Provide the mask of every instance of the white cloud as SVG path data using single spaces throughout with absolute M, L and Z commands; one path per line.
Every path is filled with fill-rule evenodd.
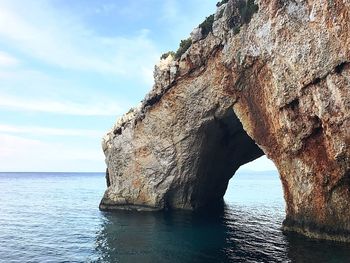
M 40 112 L 62 114 L 70 115 L 91 116 L 114 116 L 122 113 L 124 110 L 114 102 L 108 102 L 104 101 L 98 104 L 91 101 L 88 101 L 83 104 L 76 103 L 67 101 L 60 101 L 41 99 L 35 99 L 23 98 L 5 95 L 6 94 L 1 94 L 0 99 L 0 108 L 8 110 L 23 111 Z
M 92 20 L 84 20 L 84 11 L 72 12 L 64 8 L 63 1 L 39 0 L 26 1 L 20 0 L 0 0 L 0 46 L 16 52 L 16 58 L 4 52 L 0 54 L 0 109 L 11 110 L 9 118 L 13 118 L 15 124 L 21 120 L 16 120 L 16 111 L 32 113 L 49 113 L 86 116 L 113 116 L 122 114 L 128 106 L 137 92 L 127 90 L 133 87 L 144 91 L 143 85 L 138 86 L 141 79 L 149 89 L 153 81 L 153 67 L 160 54 L 156 45 L 151 38 L 155 33 L 142 28 L 138 31 L 128 32 L 129 22 L 121 23 L 128 35 L 113 37 L 107 36 L 90 24 Z M 60 129 L 35 126 L 35 120 L 41 114 L 36 114 L 31 126 L 20 126 L 0 125 L 0 170 L 5 171 L 64 171 L 88 171 L 104 169 L 103 155 L 98 141 L 101 135 L 98 130 Z M 145 10 L 141 7 L 150 1 L 131 1 L 124 5 L 118 5 L 102 6 L 100 10 L 94 10 L 103 14 L 114 14 L 114 7 L 126 17 L 141 15 L 145 12 L 162 10 L 166 16 L 157 15 L 154 20 L 161 21 L 161 25 L 168 34 L 157 39 L 168 39 L 176 45 L 182 37 L 186 37 L 191 30 L 192 26 L 198 24 L 204 14 L 208 14 L 206 9 L 209 4 L 214 5 L 211 0 L 192 0 L 185 4 L 178 1 L 166 0 L 164 10 L 162 2 L 156 3 L 160 10 Z M 59 136 L 60 142 L 45 142 L 45 136 Z M 40 140 L 36 140 L 25 138 L 32 135 L 43 135 Z M 118 34 L 109 23 L 106 30 Z M 94 118 L 96 127 L 100 125 L 99 120 L 104 118 Z M 81 135 L 85 137 L 80 140 L 76 137 Z M 57 118 L 58 125 L 62 125 L 59 118 Z M 32 115 L 28 114 L 27 124 Z M 138 20 L 139 25 L 144 26 L 144 24 Z M 96 136 L 96 145 L 92 138 Z M 128 85 L 128 78 L 133 83 Z M 104 81 L 99 81 L 100 76 Z
M 33 126 L 13 125 L 0 124 L 0 133 L 4 133 L 27 134 L 36 135 L 43 136 L 41 135 L 48 136 L 46 135 L 53 136 L 75 136 L 79 137 L 100 138 L 104 133 L 104 131 L 98 130 L 75 129 L 48 128 L 48 127 Z
M 129 37 L 116 37 L 110 38 L 102 37 L 87 28 L 84 24 L 78 17 L 68 13 L 63 13 L 51 6 L 49 1 L 28 1 L 28 2 L 12 0 L 11 1 L 3 0 L 0 3 L 0 33 L 1 41 L 19 49 L 24 53 L 30 56 L 45 62 L 62 68 L 69 69 L 91 71 L 108 74 L 137 75 L 143 67 L 152 68 L 159 54 L 153 42 L 148 38 L 147 31 L 142 30 L 133 36 Z
M 9 54 L 2 51 L 0 51 L 0 67 L 14 67 L 19 65 L 19 61 L 14 57 Z
M 0 144 L 1 148 L 0 155 L 0 170 L 3 171 L 82 171 L 103 171 L 105 166 L 104 163 L 104 157 L 101 150 L 97 147 L 94 149 L 89 149 L 52 142 L 44 142 L 27 138 L 0 133 Z

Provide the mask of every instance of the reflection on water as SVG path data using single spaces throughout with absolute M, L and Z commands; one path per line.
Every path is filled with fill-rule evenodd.
M 112 262 L 117 259 L 121 262 L 213 262 L 219 258 L 223 261 L 228 261 L 228 253 L 226 253 L 226 246 L 230 244 L 230 234 L 221 216 L 206 216 L 189 212 L 147 213 L 117 212 L 119 213 L 104 213 L 106 219 L 100 232 L 97 238 L 97 250 L 100 257 L 108 262 Z
M 226 204 L 216 211 L 208 211 L 197 213 L 182 211 L 151 213 L 137 213 L 129 212 L 103 213 L 98 210 L 98 204 L 105 188 L 104 174 L 64 174 L 50 173 L 12 174 L 0 173 L 0 262 L 112 262 L 128 263 L 167 262 L 172 263 L 201 262 L 300 262 L 333 263 L 350 262 L 350 245 L 323 241 L 310 240 L 297 235 L 284 235 L 280 228 L 285 215 L 281 187 L 277 174 L 269 173 L 264 174 L 260 173 L 236 175 L 225 196 Z
M 213 262 L 334 262 L 350 262 L 350 246 L 345 244 L 311 240 L 293 234 L 285 235 L 281 232 L 279 222 L 282 218 L 278 215 L 274 215 L 263 209 L 258 211 L 249 211 L 233 206 L 226 206 L 217 214 L 212 212 L 204 213 L 195 213 L 179 211 L 163 213 L 140 213 L 128 212 L 104 213 L 104 221 L 96 239 L 96 256 L 95 261 L 100 262 L 170 262 L 175 263 L 196 262 L 200 263 Z M 272 222 L 277 219 L 276 223 Z
M 184 211 L 177 211 L 162 213 L 139 213 L 122 211 L 110 213 L 102 213 L 104 220 L 97 237 L 96 246 L 96 261 L 111 262 L 166 262 L 177 263 L 196 262 L 200 263 L 213 262 L 328 262 L 350 262 L 350 245 L 323 241 L 310 240 L 298 235 L 290 234 L 286 235 L 282 233 L 281 228 L 282 222 L 285 217 L 283 195 L 280 183 L 277 174 L 273 175 L 260 173 L 241 175 L 229 187 L 226 197 L 226 204 L 215 211 L 205 211 L 193 213 Z

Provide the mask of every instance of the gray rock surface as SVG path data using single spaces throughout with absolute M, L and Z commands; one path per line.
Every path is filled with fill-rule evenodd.
M 190 35 L 191 37 L 191 39 L 193 43 L 198 41 L 202 39 L 203 38 L 202 33 L 202 29 L 199 27 L 198 27 L 194 29 L 193 30 Z

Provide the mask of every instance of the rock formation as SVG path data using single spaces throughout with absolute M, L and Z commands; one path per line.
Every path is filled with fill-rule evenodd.
M 106 156 L 110 184 L 100 204 L 100 209 L 131 209 L 142 210 L 181 209 L 195 209 L 218 202 L 223 197 L 229 180 L 240 166 L 265 154 L 274 162 L 279 171 L 284 190 L 287 214 L 283 229 L 295 231 L 312 237 L 350 241 L 350 2 L 346 0 L 310 0 L 306 1 L 260 0 L 256 1 L 230 0 L 219 4 L 210 33 L 206 35 L 198 27 L 192 34 L 192 45 L 180 58 L 175 59 L 170 55 L 155 67 L 155 85 L 140 105 L 123 116 L 103 139 L 103 149 Z

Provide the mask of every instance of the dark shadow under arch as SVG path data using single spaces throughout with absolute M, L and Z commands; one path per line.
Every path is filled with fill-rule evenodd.
M 195 209 L 215 205 L 221 202 L 226 191 L 229 181 L 239 167 L 258 158 L 265 154 L 255 143 L 244 130 L 242 125 L 232 109 L 229 109 L 221 119 L 215 118 L 203 125 L 198 132 L 201 139 L 200 144 L 200 154 L 198 158 L 199 163 L 196 178 L 193 184 L 193 191 L 191 197 L 191 206 Z

